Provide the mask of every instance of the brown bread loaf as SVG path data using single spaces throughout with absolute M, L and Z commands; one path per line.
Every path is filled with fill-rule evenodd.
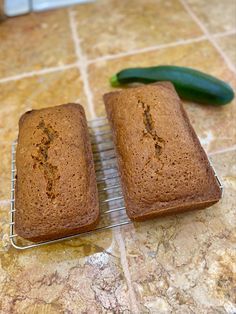
M 15 228 L 18 235 L 32 241 L 50 240 L 90 230 L 97 224 L 99 216 L 99 208 L 95 174 L 92 154 L 85 114 L 82 106 L 74 103 L 54 107 L 26 112 L 19 121 L 19 132 L 16 158 L 17 178 L 16 182 L 15 203 L 16 210 L 15 217 Z
M 178 96 L 172 84 L 167 82 L 143 86 L 110 93 L 104 95 L 104 100 L 108 117 L 112 128 L 124 198 L 128 216 L 134 220 L 143 220 L 161 215 L 208 207 L 218 201 L 221 196 L 221 190 L 205 153 L 191 125 Z

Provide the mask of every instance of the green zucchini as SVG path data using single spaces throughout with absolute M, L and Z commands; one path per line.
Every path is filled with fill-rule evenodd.
M 173 83 L 177 92 L 181 98 L 192 101 L 205 104 L 224 105 L 230 102 L 234 97 L 234 92 L 230 85 L 225 82 L 205 73 L 187 67 L 171 66 L 159 66 L 143 68 L 131 68 L 125 69 L 119 72 L 110 79 L 110 84 L 114 87 L 125 84 L 136 83 L 151 83 L 159 81 L 169 81 Z

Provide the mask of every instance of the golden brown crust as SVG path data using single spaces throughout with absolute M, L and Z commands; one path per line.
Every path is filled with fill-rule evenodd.
M 50 240 L 90 230 L 98 223 L 99 211 L 97 188 L 92 154 L 85 114 L 82 106 L 75 104 L 68 104 L 59 106 L 27 112 L 20 118 L 18 142 L 16 154 L 16 164 L 17 172 L 15 206 L 16 206 L 15 223 L 16 233 L 22 237 L 34 241 Z
M 109 120 L 112 128 L 123 192 L 128 216 L 134 220 L 143 220 L 160 215 L 207 207 L 218 201 L 221 196 L 221 191 L 205 153 L 192 127 L 172 84 L 167 82 L 154 84 L 128 89 L 104 95 L 104 100 Z

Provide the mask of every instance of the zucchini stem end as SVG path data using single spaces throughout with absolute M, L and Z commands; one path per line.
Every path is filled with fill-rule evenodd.
M 110 78 L 110 83 L 112 87 L 116 87 L 120 86 L 120 83 L 119 83 L 117 75 L 116 74 L 114 75 Z

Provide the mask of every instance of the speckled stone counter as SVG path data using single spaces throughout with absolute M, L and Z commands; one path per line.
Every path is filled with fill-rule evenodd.
M 205 106 L 188 102 L 183 104 L 198 135 L 224 185 L 224 197 L 219 203 L 208 209 L 159 219 L 134 225 L 129 225 L 89 236 L 31 250 L 21 251 L 11 247 L 9 239 L 9 225 L 11 153 L 11 144 L 17 137 L 19 116 L 27 110 L 52 106 L 68 102 L 79 102 L 84 106 L 89 120 L 105 114 L 101 95 L 110 89 L 108 78 L 122 68 L 133 66 L 149 66 L 157 64 L 173 64 L 194 67 L 209 73 L 229 82 L 235 89 L 236 85 L 236 4 L 234 0 L 221 1 L 187 0 L 136 0 L 132 1 L 102 0 L 94 3 L 79 5 L 70 8 L 12 18 L 0 23 L 0 222 L 0 313 L 92 313 L 152 313 L 198 313 L 236 313 L 236 100 L 224 107 Z

